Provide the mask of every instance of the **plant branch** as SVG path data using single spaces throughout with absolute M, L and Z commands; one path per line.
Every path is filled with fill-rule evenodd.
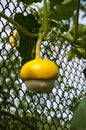
M 75 28 L 73 41 L 75 42 L 77 40 L 78 28 L 78 22 L 79 16 L 79 12 L 80 0 L 78 0 L 77 3 L 77 9 L 75 22 Z
M 38 34 L 34 34 L 29 32 L 25 29 L 12 19 L 10 18 L 2 12 L 0 12 L 0 16 L 2 17 L 15 26 L 20 32 L 29 37 L 33 38 L 37 38 L 39 35 Z

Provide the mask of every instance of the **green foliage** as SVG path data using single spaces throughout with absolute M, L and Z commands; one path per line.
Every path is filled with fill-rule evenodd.
M 71 128 L 75 130 L 86 130 L 86 96 L 85 98 L 81 100 L 75 108 L 74 114 L 71 120 L 70 125 L 71 123 Z
M 73 13 L 76 11 L 77 7 L 77 1 L 75 0 L 49 0 L 48 5 L 48 9 L 47 11 L 49 23 L 48 21 L 48 34 L 45 40 L 48 40 L 52 41 L 58 37 L 61 39 L 63 38 L 64 42 L 67 40 L 71 45 L 71 49 L 67 54 L 67 55 L 70 61 L 73 57 L 77 56 L 78 58 L 82 58 L 86 59 L 86 47 L 85 43 L 86 39 L 86 26 L 84 25 L 78 24 L 78 29 L 76 41 L 73 41 L 75 33 L 75 27 L 76 29 L 75 20 L 71 29 L 70 26 L 70 22 L 72 21 L 69 19 L 75 16 L 75 17 L 77 16 Z M 15 14 L 14 19 L 17 22 L 23 27 L 27 30 L 32 33 L 43 33 L 44 29 L 43 30 L 44 25 L 44 21 L 43 16 L 44 18 L 43 8 L 38 9 L 38 10 L 33 12 L 33 10 L 30 14 L 26 15 L 26 16 L 21 13 L 19 13 Z M 37 39 L 31 38 L 24 35 L 20 33 L 20 44 L 17 48 L 18 52 L 19 51 L 22 58 L 22 64 L 23 64 L 28 61 L 34 58 L 35 56 L 35 48 Z M 29 5 L 35 2 L 40 2 L 43 0 L 21 0 L 24 4 Z M 81 0 L 79 9 L 84 10 L 85 10 L 85 8 Z M 65 32 L 65 36 L 64 34 Z
M 78 30 L 77 37 L 82 37 L 80 36 L 86 35 L 86 26 L 82 24 L 78 24 Z M 74 24 L 70 32 L 73 36 L 74 34 L 75 26 Z
M 70 61 L 73 57 L 77 56 L 78 58 L 82 58 L 86 59 L 86 44 L 85 46 L 86 42 L 85 43 L 86 39 L 86 26 L 82 24 L 79 24 L 78 22 L 78 31 L 76 33 L 76 41 L 73 40 L 74 38 L 76 26 L 75 23 L 76 16 L 74 12 L 76 12 L 77 6 L 77 1 L 75 0 L 70 0 L 54 1 L 50 0 L 48 4 L 48 11 L 49 25 L 49 29 L 50 31 L 48 37 L 49 35 L 48 40 L 49 38 L 51 42 L 53 40 L 57 38 L 55 37 L 57 37 L 61 38 L 60 37 L 64 39 L 64 43 L 66 39 L 71 45 L 71 50 L 68 52 L 67 53 L 68 58 Z M 73 17 L 75 17 L 74 22 L 72 27 L 70 29 L 70 22 L 72 21 L 69 19 Z M 81 1 L 80 2 L 79 10 L 81 9 L 82 11 L 86 9 L 85 8 Z M 64 32 L 66 32 L 65 34 L 64 36 Z M 71 9 L 70 7 L 71 5 Z M 64 19 L 64 23 L 63 21 Z M 65 21 L 66 19 L 66 23 Z
M 64 0 L 49 0 L 51 5 L 51 6 L 55 6 L 62 3 Z
M 17 48 L 17 49 L 19 52 L 22 58 L 22 64 L 23 64 L 32 59 L 35 57 L 35 48 L 37 39 L 35 38 L 36 39 L 28 37 L 19 32 L 20 36 L 20 44 Z M 39 30 L 40 25 L 36 19 L 35 18 L 33 14 L 29 14 L 25 16 L 21 13 L 16 13 L 14 17 L 15 21 L 17 22 L 23 27 L 30 32 L 35 33 L 37 33 Z
M 78 24 L 78 28 L 77 37 L 77 41 L 73 43 L 72 42 L 71 52 L 70 50 L 67 54 L 69 58 L 70 61 L 73 57 L 77 56 L 78 58 L 82 58 L 86 59 L 86 41 L 85 43 L 86 39 L 86 26 L 81 24 Z M 74 25 L 71 30 L 70 32 L 73 37 L 74 35 L 75 25 Z
M 64 20 L 62 19 L 67 20 L 71 17 L 72 17 L 76 6 L 76 0 L 71 0 L 69 1 L 60 1 L 60 4 L 59 4 L 56 2 L 51 1 L 50 6 L 50 10 L 52 11 L 49 11 L 49 16 L 52 20 L 53 17 L 54 19 L 59 21 L 60 20 Z M 70 7 L 71 4 L 71 9 Z
M 73 0 L 65 4 L 57 5 L 56 10 L 59 16 L 59 19 L 63 20 L 61 19 L 63 19 L 67 20 L 65 19 L 68 19 L 73 16 L 74 11 L 76 6 L 76 0 Z M 71 9 L 70 7 L 71 4 Z

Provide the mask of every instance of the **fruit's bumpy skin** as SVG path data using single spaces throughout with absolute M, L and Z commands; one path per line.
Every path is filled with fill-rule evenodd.
M 53 62 L 49 60 L 38 58 L 40 59 L 35 59 L 30 61 L 23 65 L 23 66 L 20 71 L 20 78 L 21 76 L 22 80 L 35 79 L 47 79 L 45 80 L 50 79 L 56 79 L 58 76 L 58 69 L 57 65 Z

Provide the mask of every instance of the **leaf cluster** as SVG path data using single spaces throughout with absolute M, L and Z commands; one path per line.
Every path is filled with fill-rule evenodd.
M 65 41 L 69 42 L 71 45 L 71 49 L 67 54 L 67 55 L 70 61 L 73 57 L 77 56 L 78 58 L 82 58 L 86 59 L 86 49 L 85 45 L 86 37 L 86 26 L 78 23 L 78 31 L 79 32 L 75 32 L 76 25 L 75 24 L 77 5 L 77 1 L 75 0 L 49 0 L 47 3 L 48 11 L 47 9 L 48 21 L 48 33 L 46 38 L 45 39 L 45 40 L 49 40 L 52 42 L 59 37 L 62 41 L 62 38 L 65 44 Z M 33 12 L 33 11 L 26 15 L 22 14 L 24 13 L 19 13 L 15 14 L 14 19 L 17 22 L 23 27 L 30 32 L 35 33 L 43 33 L 44 23 L 44 15 L 43 8 L 38 8 L 38 10 Z M 35 48 L 37 39 L 32 38 L 25 36 L 20 33 L 20 44 L 17 48 L 23 60 L 22 63 L 23 64 L 27 61 L 33 59 L 35 56 Z M 20 0 L 20 1 L 27 6 L 33 4 L 33 3 L 42 2 L 42 0 Z M 81 0 L 80 3 L 79 10 L 85 11 L 85 8 L 83 2 L 85 1 Z M 74 41 L 74 37 L 75 33 L 78 33 L 76 34 L 77 36 L 76 41 Z M 71 25 L 71 21 L 73 22 L 73 26 L 69 26 Z M 24 43 L 24 48 L 23 46 Z M 37 14 L 37 18 L 36 16 Z
M 76 8 L 76 0 L 66 0 L 68 1 L 64 0 L 59 1 L 61 0 L 54 1 L 56 0 L 52 1 L 54 0 L 50 0 L 49 7 L 50 5 L 50 10 L 52 11 L 49 11 L 49 17 L 54 19 L 58 21 L 64 20 L 68 20 L 69 18 L 73 16 L 74 11 Z M 71 9 L 70 7 L 71 4 Z
M 86 38 L 86 26 L 82 24 L 78 24 L 78 28 L 77 39 L 73 44 L 72 42 L 71 51 L 70 50 L 67 54 L 69 58 L 70 61 L 73 57 L 77 56 L 78 58 L 82 58 L 86 59 L 86 42 L 85 44 Z M 75 25 L 74 25 L 71 30 L 70 32 L 72 36 L 74 35 Z

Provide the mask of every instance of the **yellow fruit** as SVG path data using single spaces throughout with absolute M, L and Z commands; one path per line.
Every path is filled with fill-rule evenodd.
M 57 65 L 53 62 L 52 61 L 39 58 L 37 59 L 35 59 L 28 62 L 24 64 L 20 71 L 20 76 L 24 81 L 26 85 L 30 90 L 30 91 L 38 93 L 50 93 L 52 90 L 55 84 L 55 80 L 58 76 L 58 69 Z
M 13 48 L 15 46 L 18 39 L 18 32 L 15 28 L 15 30 L 13 30 L 12 34 L 9 38 L 9 42 Z
M 40 59 L 35 59 L 28 62 L 24 64 L 20 71 L 20 78 L 21 76 L 22 80 L 35 79 L 47 79 L 45 80 L 50 79 L 56 79 L 58 75 L 58 69 L 57 65 L 53 62 L 49 60 L 38 58 Z
M 15 38 L 12 36 L 10 36 L 9 39 L 9 41 L 12 47 L 14 47 L 16 42 Z

